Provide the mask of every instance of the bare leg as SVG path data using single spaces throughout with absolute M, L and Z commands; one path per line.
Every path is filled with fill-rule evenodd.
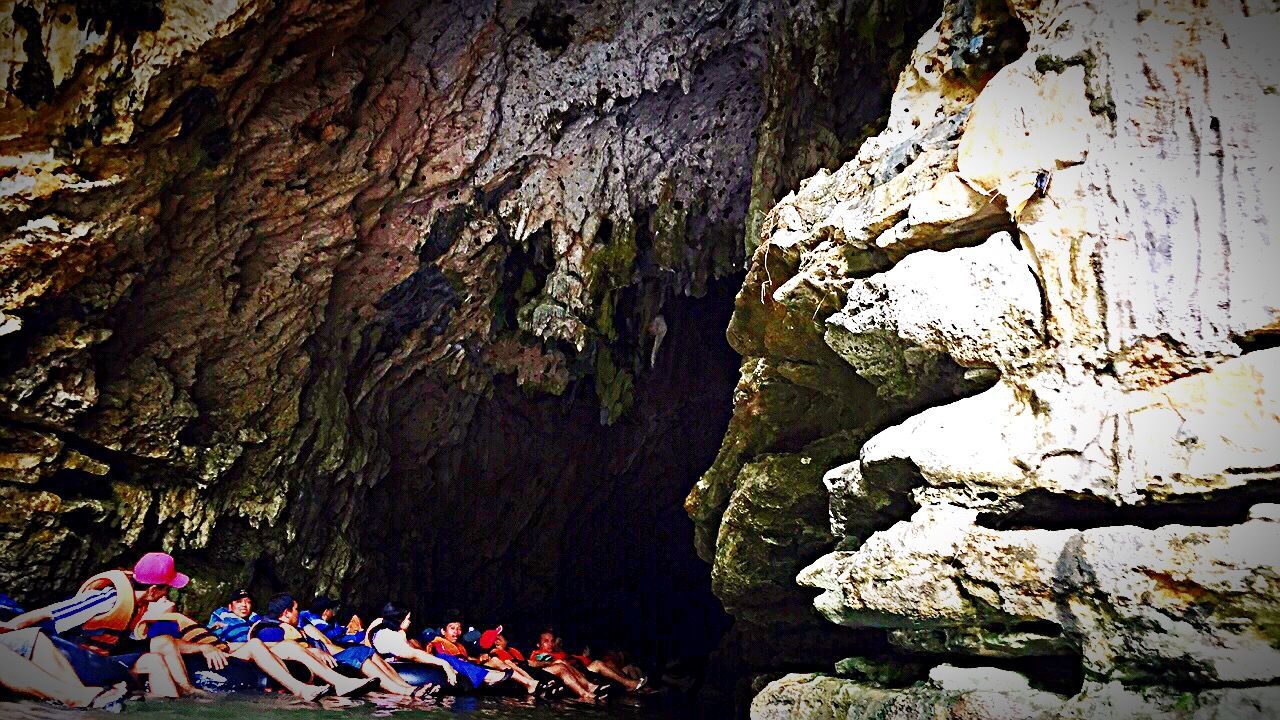
M 593 660 L 587 667 L 587 669 L 617 682 L 630 691 L 636 689 L 639 684 L 638 681 L 627 678 L 608 665 L 598 660 Z
M 415 688 L 404 680 L 384 659 L 377 655 L 373 655 L 362 665 L 361 670 L 363 674 L 369 677 L 378 679 L 383 690 L 389 693 L 406 696 L 412 695 Z
M 151 638 L 150 645 L 151 652 L 159 657 L 163 662 L 168 675 L 176 686 L 180 694 L 186 695 L 209 696 L 206 692 L 195 687 L 188 676 L 182 656 L 172 637 L 166 636 Z
M 141 656 L 135 663 L 132 669 L 134 673 L 147 676 L 151 695 L 155 697 L 168 698 L 175 698 L 179 696 L 178 686 L 170 674 L 165 660 L 156 653 L 148 653 Z
M 363 686 L 367 683 L 368 678 L 360 679 L 347 677 L 314 657 L 304 648 L 293 642 L 280 642 L 263 648 L 276 658 L 298 662 L 303 665 L 316 676 L 333 687 L 338 695 L 345 695 Z
M 506 671 L 494 670 L 492 669 L 488 671 L 483 680 L 484 685 L 493 685 L 503 681 L 506 675 Z M 531 694 L 537 689 L 537 683 L 526 672 L 523 678 L 513 672 L 512 678 L 525 687 L 527 691 Z
M 68 676 L 60 676 L 50 672 L 35 662 L 35 652 L 30 661 L 6 647 L 0 645 L 0 666 L 4 670 L 0 685 L 12 691 L 44 699 L 57 701 L 70 707 L 87 707 L 103 688 L 83 686 L 78 680 L 72 681 L 63 678 L 76 678 L 74 671 Z M 48 640 L 42 636 L 47 644 Z
M 544 667 L 543 669 L 561 680 L 583 700 L 595 700 L 594 689 L 587 681 L 585 677 L 567 665 L 554 664 Z
M 284 688 L 295 695 L 309 701 L 325 693 L 330 688 L 323 685 L 319 686 L 305 683 L 293 677 L 280 661 L 280 659 L 258 639 L 254 638 L 234 648 L 230 655 L 235 658 L 250 660 L 260 669 Z M 293 643 L 278 643 L 282 646 L 291 645 L 305 655 L 305 650 Z
M 30 662 L 51 675 L 68 683 L 84 687 L 69 660 L 53 644 L 49 637 L 42 632 L 37 635 L 32 647 Z
M 536 690 L 538 683 L 533 677 L 522 668 L 515 664 L 492 656 L 483 666 L 493 669 L 505 671 L 510 669 L 513 673 L 513 679 L 525 686 L 531 694 Z

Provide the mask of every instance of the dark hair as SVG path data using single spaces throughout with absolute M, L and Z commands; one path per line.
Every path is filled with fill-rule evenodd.
M 406 607 L 395 601 L 388 601 L 382 609 L 381 614 L 383 622 L 383 627 L 394 631 L 398 631 L 401 625 L 410 612 Z
M 333 620 L 334 624 L 341 627 L 347 625 L 356 614 L 354 610 L 345 606 L 336 607 L 335 609 L 336 614 Z
M 450 609 L 445 612 L 443 621 L 440 627 L 442 630 L 450 624 L 456 622 L 463 626 L 464 632 L 466 627 L 463 615 L 458 609 Z
M 295 600 L 289 593 L 280 593 L 270 598 L 266 607 L 266 613 L 268 617 L 274 620 L 278 619 L 284 613 L 292 608 L 295 604 Z
M 316 615 L 321 615 L 326 611 L 331 609 L 336 611 L 338 606 L 337 602 L 325 596 L 317 596 L 312 602 L 310 606 L 310 612 Z

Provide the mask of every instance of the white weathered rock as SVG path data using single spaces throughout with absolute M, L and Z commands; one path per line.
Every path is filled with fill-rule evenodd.
M 966 627 L 995 621 L 1054 623 L 1079 651 L 1090 674 L 1133 682 L 1156 682 L 1175 677 L 1194 683 L 1268 683 L 1280 678 L 1280 657 L 1271 620 L 1280 602 L 1280 579 L 1275 572 L 1276 548 L 1280 548 L 1280 526 L 1259 520 L 1218 528 L 1171 525 L 1153 530 L 1124 526 L 1084 530 L 994 530 L 976 526 L 977 511 L 933 505 L 922 508 L 914 517 L 872 537 L 856 551 L 830 554 L 800 574 L 801 583 L 824 589 L 814 605 L 832 621 L 850 625 Z
M 1280 714 L 1280 690 L 1273 687 L 1229 688 L 1187 692 L 1174 687 L 1129 688 L 1117 683 L 1086 683 L 1080 693 L 1066 700 L 1055 694 L 1033 690 L 996 692 L 939 690 L 920 685 L 903 689 L 887 689 L 833 677 L 792 674 L 769 683 L 757 696 L 751 705 L 751 720 L 1262 720 L 1270 720 Z
M 1030 689 L 993 691 L 987 690 L 948 690 L 922 685 L 900 690 L 886 689 L 832 677 L 792 674 L 770 683 L 752 701 L 750 716 L 752 720 L 903 720 L 1024 720 L 1054 717 L 1063 704 L 1062 699 L 1050 693 Z
M 827 318 L 826 342 L 862 374 L 878 384 L 904 383 L 914 372 L 911 355 L 947 355 L 965 366 L 994 366 L 1008 374 L 1027 364 L 1041 337 L 1041 301 L 1035 278 L 1023 255 L 1006 233 L 999 233 L 977 247 L 938 252 L 927 250 L 911 255 L 886 272 L 852 284 L 843 310 Z
M 1091 684 L 1062 709 L 1066 716 L 1256 717 L 1274 705 L 1274 686 L 1280 679 L 1280 644 L 1273 620 L 1280 609 L 1275 501 L 1280 473 L 1280 351 L 1270 346 L 1280 325 L 1280 254 L 1274 208 L 1280 193 L 1280 117 L 1280 10 L 1273 6 L 1134 1 L 1016 0 L 1007 6 L 1026 33 L 1026 48 L 973 84 L 942 84 L 947 33 L 964 24 L 952 2 L 904 72 L 885 133 L 868 141 L 855 159 L 784 200 L 763 239 L 787 217 L 785 261 L 766 267 L 795 270 L 761 296 L 763 362 L 793 346 L 810 323 L 823 323 L 824 341 L 901 412 L 873 430 L 854 461 L 842 456 L 824 476 L 836 549 L 800 573 L 799 583 L 823 589 L 814 605 L 835 623 L 889 628 L 892 643 L 907 649 L 985 656 L 1080 655 Z M 974 394 L 957 385 L 913 406 L 948 362 L 999 371 L 997 382 Z M 952 126 L 888 168 L 871 160 L 889 157 L 910 128 L 939 129 Z M 850 716 L 895 700 L 867 696 Z M 812 680 L 829 697 L 854 692 Z M 994 5 L 975 3 L 974 18 L 997 13 Z
M 929 680 L 944 690 L 957 691 L 1030 692 L 1032 688 L 1026 677 L 1015 672 L 991 667 L 973 668 L 964 668 L 946 664 L 933 667 L 929 673 Z

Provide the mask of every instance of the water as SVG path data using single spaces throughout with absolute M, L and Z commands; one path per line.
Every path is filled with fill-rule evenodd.
M 265 718 L 276 720 L 370 720 L 377 717 L 395 720 L 624 720 L 682 720 L 693 717 L 684 698 L 658 693 L 638 699 L 630 697 L 611 699 L 606 706 L 567 701 L 549 703 L 510 697 L 447 697 L 415 702 L 379 694 L 371 694 L 359 700 L 328 698 L 321 701 L 321 708 L 282 696 L 228 695 L 209 701 L 184 700 L 174 701 L 131 701 L 120 715 L 66 710 L 36 702 L 0 702 L 0 720 L 95 720 L 133 718 L 140 720 L 167 720 L 171 718 L 242 720 Z

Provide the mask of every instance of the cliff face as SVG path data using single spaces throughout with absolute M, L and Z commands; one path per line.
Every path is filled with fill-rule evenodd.
M 197 578 L 185 602 L 205 606 L 231 585 L 339 593 L 353 600 L 465 604 L 478 612 L 590 616 L 631 607 L 601 590 L 616 585 L 699 587 L 714 615 L 702 573 L 663 549 L 692 544 L 679 501 L 713 458 L 727 419 L 736 360 L 721 339 L 749 237 L 780 194 L 817 170 L 847 160 L 886 108 L 893 77 L 937 7 L 877 3 L 424 2 L 150 0 L 134 3 L 0 3 L 3 76 L 0 200 L 0 587 L 30 603 L 67 591 L 88 573 L 157 546 L 177 553 Z M 547 591 L 502 596 L 503 586 Z
M 1280 289 L 1268 277 L 1280 263 L 1272 219 L 1277 183 L 1276 8 L 1257 4 L 1014 2 L 948 3 L 899 78 L 885 129 L 836 172 L 816 174 L 768 214 L 729 328 L 730 343 L 745 357 L 730 426 L 719 457 L 686 501 L 718 595 L 756 633 L 812 638 L 835 624 L 852 630 L 827 656 L 851 655 L 828 670 L 842 677 L 789 676 L 765 687 L 753 704 L 753 717 L 1271 717 L 1280 711 L 1278 609 L 1280 418 Z

